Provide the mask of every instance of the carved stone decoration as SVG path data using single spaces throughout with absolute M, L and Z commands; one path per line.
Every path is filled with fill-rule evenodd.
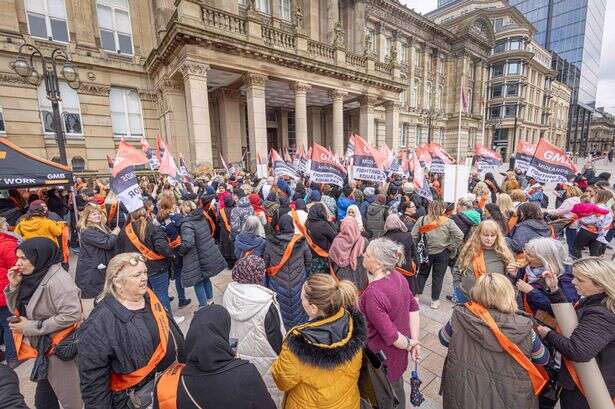
M 368 56 L 371 52 L 372 46 L 373 45 L 372 41 L 373 41 L 371 36 L 369 32 L 367 32 L 365 33 L 364 42 L 364 55 Z
M 347 92 L 335 89 L 333 89 L 328 91 L 329 98 L 334 101 L 338 100 L 342 100 L 343 102 L 344 97 L 349 93 Z
M 165 94 L 174 93 L 184 93 L 184 87 L 182 83 L 178 81 L 170 79 L 166 79 L 159 82 L 156 87 L 158 91 Z
M 333 39 L 333 46 L 337 48 L 342 48 L 344 47 L 345 39 L 344 30 L 339 20 L 335 24 L 334 28 Z
M 296 2 L 295 21 L 295 28 L 297 32 L 303 32 L 303 16 L 301 0 Z
M 245 86 L 250 87 L 265 87 L 267 76 L 262 74 L 249 72 L 247 72 L 242 75 L 242 79 Z
M 191 77 L 200 77 L 207 78 L 207 72 L 209 69 L 209 65 L 202 63 L 190 61 L 184 61 L 179 68 L 185 80 Z
M 300 92 L 306 93 L 312 86 L 309 84 L 302 82 L 295 82 L 290 85 L 290 89 L 295 92 Z
M 109 96 L 110 87 L 106 85 L 90 83 L 81 83 L 79 91 L 82 94 L 101 96 Z
M 141 100 L 144 101 L 150 101 L 155 102 L 157 98 L 156 94 L 155 92 L 147 91 L 138 91 L 138 94 Z
M 0 84 L 11 84 L 12 86 L 35 87 L 35 86 L 30 84 L 24 79 L 16 73 L 4 72 L 0 72 Z

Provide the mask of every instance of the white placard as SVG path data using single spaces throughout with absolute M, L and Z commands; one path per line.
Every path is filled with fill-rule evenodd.
M 468 183 L 470 175 L 470 167 L 463 165 L 446 164 L 445 169 L 443 189 L 443 201 L 450 203 L 455 203 L 460 198 L 465 197 L 468 193 Z

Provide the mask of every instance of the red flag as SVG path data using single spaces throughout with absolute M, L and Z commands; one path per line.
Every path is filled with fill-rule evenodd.
M 408 162 L 409 167 L 413 174 L 413 181 L 416 188 L 422 188 L 424 184 L 424 174 L 423 169 L 420 163 L 419 159 L 416 154 L 412 154 L 410 159 Z
M 173 157 L 171 154 L 169 149 L 165 149 L 161 161 L 160 166 L 158 170 L 160 174 L 165 174 L 170 176 L 174 178 L 177 176 L 178 169 L 175 162 Z
M 442 146 L 436 143 L 431 143 L 427 145 L 428 150 L 432 157 L 433 158 L 440 158 L 444 164 L 452 164 L 453 162 L 453 158 L 446 152 Z
M 576 172 L 576 168 L 571 159 L 564 150 L 554 145 L 544 138 L 540 138 L 533 156 L 527 170 L 527 176 L 532 177 L 541 183 L 556 182 L 567 182 Z
M 113 166 L 112 175 L 115 176 L 120 172 L 127 167 L 136 165 L 147 164 L 148 160 L 146 156 L 142 151 L 138 150 L 128 143 L 124 141 L 120 141 L 120 142 Z
M 167 149 L 167 145 L 166 144 L 162 139 L 159 134 L 158 134 L 156 138 L 156 153 L 159 161 L 161 161 L 164 153 Z
M 419 161 L 419 162 L 423 162 L 428 169 L 431 167 L 432 159 L 431 155 L 427 146 L 428 145 L 423 145 L 416 148 L 415 153 L 416 156 Z
M 142 150 L 143 150 L 146 155 L 149 153 L 150 146 L 146 138 L 142 136 L 140 141 Z

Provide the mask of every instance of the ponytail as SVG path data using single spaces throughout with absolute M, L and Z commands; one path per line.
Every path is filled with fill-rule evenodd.
M 333 276 L 325 274 L 314 274 L 308 279 L 304 285 L 304 292 L 306 300 L 311 304 L 317 307 L 324 317 L 332 316 L 342 308 L 355 307 L 358 301 L 358 291 L 355 285 L 351 282 L 347 280 L 338 281 Z
M 137 227 L 138 227 L 137 232 L 140 241 L 145 241 L 145 237 L 147 224 L 147 213 L 145 208 L 140 208 L 131 214 L 131 223 L 136 223 Z

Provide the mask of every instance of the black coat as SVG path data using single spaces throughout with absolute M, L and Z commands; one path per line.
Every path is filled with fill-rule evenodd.
M 181 227 L 181 244 L 176 250 L 179 255 L 182 256 L 182 269 L 181 276 L 182 286 L 187 288 L 195 285 L 207 278 L 213 277 L 228 267 L 226 262 L 211 236 L 210 226 L 208 220 L 203 216 L 201 208 L 197 208 L 182 220 Z
M 170 273 L 171 261 L 174 256 L 173 252 L 171 248 L 164 229 L 148 221 L 145 232 L 145 240 L 141 242 L 148 248 L 165 257 L 163 260 L 146 260 L 146 264 L 148 272 L 148 277 L 162 273 Z M 134 252 L 140 253 L 128 238 L 124 228 L 118 236 L 117 253 Z M 133 222 L 132 226 L 135 233 L 138 237 L 138 225 Z
M 324 250 L 328 251 L 333 241 L 337 234 L 337 232 L 332 223 L 328 221 L 318 220 L 320 221 L 306 221 L 306 227 L 308 232 L 313 241 L 320 247 Z
M 123 409 L 128 408 L 127 396 L 126 392 L 112 393 L 109 387 L 110 377 L 112 372 L 124 374 L 133 372 L 147 364 L 156 347 L 143 318 L 143 314 L 129 310 L 122 305 L 112 296 L 106 296 L 94 309 L 82 326 L 80 335 L 78 362 L 82 396 L 86 409 Z M 169 336 L 169 345 L 175 340 L 177 344 L 178 360 L 184 362 L 184 341 L 182 333 L 170 316 L 169 324 L 174 335 L 173 339 Z
M 570 338 L 566 338 L 555 331 L 550 331 L 544 339 L 545 344 L 553 347 L 566 358 L 576 362 L 586 362 L 593 358 L 595 358 L 611 396 L 615 397 L 615 313 L 609 310 L 604 303 L 606 297 L 604 293 L 590 296 L 579 301 L 576 307 L 576 311 L 579 323 L 578 327 L 574 330 Z M 559 376 L 559 380 L 565 390 L 566 400 L 571 403 L 561 409 L 589 409 L 587 402 L 577 389 L 564 365 L 563 364 Z M 569 302 L 565 295 L 560 291 L 550 295 L 551 304 Z
M 105 278 L 107 264 L 114 254 L 118 236 L 113 234 L 107 233 L 98 228 L 90 227 L 81 231 L 80 242 L 80 251 L 77 264 L 75 276 L 75 282 L 81 291 L 81 297 L 85 299 L 94 298 L 102 292 Z
M 413 242 L 411 232 L 403 232 L 399 230 L 386 231 L 384 236 L 397 243 L 403 245 L 405 261 L 401 267 L 407 271 L 412 271 L 412 262 L 416 257 L 416 253 L 415 246 Z M 411 290 L 413 294 L 416 294 L 418 290 L 418 277 L 416 274 L 412 276 L 405 276 L 409 284 Z
M 218 225 L 219 237 L 219 247 L 221 253 L 225 259 L 229 264 L 233 263 L 235 259 L 234 252 L 234 247 L 233 240 L 231 237 L 231 233 L 225 228 L 225 224 L 221 215 L 217 220 Z M 231 213 L 232 209 L 225 208 L 219 210 L 225 214 L 227 218 L 229 226 L 230 228 Z
M 28 406 L 25 404 L 23 395 L 19 392 L 19 380 L 17 375 L 14 370 L 4 364 L 0 364 L 0 409 L 28 409 Z

